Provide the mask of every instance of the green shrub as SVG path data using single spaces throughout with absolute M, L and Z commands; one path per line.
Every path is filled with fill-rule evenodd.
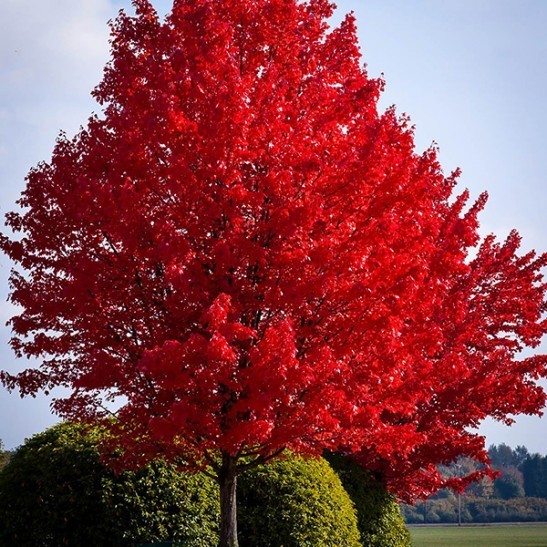
M 202 475 L 187 475 L 162 462 L 156 462 L 141 470 L 117 475 L 101 464 L 97 450 L 100 434 L 98 430 L 90 430 L 84 435 L 82 426 L 65 422 L 31 438 L 15 452 L 0 474 L 0 546 L 19 545 L 50 547 L 62 545 L 125 546 L 172 540 L 186 547 L 216 547 L 218 540 L 219 509 L 217 484 Z M 253 470 L 239 478 L 238 492 L 240 545 L 244 547 L 356 547 L 362 545 L 380 547 L 400 547 L 410 545 L 396 504 L 386 490 L 359 468 L 346 460 L 333 457 L 340 479 L 325 460 L 288 457 Z
M 138 472 L 128 472 L 117 476 L 101 464 L 96 447 L 99 436 L 98 431 L 90 431 L 84 436 L 82 427 L 71 423 L 62 423 L 32 438 L 17 450 L 0 474 L 0 546 L 29 545 L 36 547 L 56 547 L 63 545 L 122 546 L 164 540 L 179 540 L 187 547 L 214 547 L 218 540 L 217 530 L 219 515 L 216 484 L 201 475 L 189 476 L 177 472 L 173 467 L 157 462 Z
M 327 462 L 322 459 L 305 459 L 301 457 L 286 457 L 247 472 L 238 479 L 238 520 L 240 545 L 256 547 L 354 547 L 361 546 L 354 508 L 339 479 Z
M 363 469 L 348 458 L 337 454 L 330 454 L 326 457 L 337 473 L 345 489 L 354 503 L 357 513 L 359 529 L 363 545 L 367 547 L 410 547 L 410 536 L 405 524 L 398 505 L 393 497 L 381 483 L 375 480 Z
M 105 497 L 118 523 L 123 521 L 126 531 L 124 539 L 132 545 L 136 542 L 153 542 L 171 539 L 186 547 L 216 547 L 218 540 L 218 525 L 220 518 L 220 510 L 218 496 L 218 487 L 215 482 L 201 474 L 190 475 L 177 472 L 173 467 L 161 462 L 154 462 L 142 470 L 135 472 L 127 472 L 105 484 Z

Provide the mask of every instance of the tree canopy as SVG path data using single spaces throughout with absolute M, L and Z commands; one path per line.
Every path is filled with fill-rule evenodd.
M 281 450 L 317 454 L 326 449 L 349 452 L 402 496 L 431 492 L 444 484 L 434 465 L 465 455 L 485 462 L 484 440 L 470 430 L 488 416 L 509 422 L 511 414 L 539 412 L 546 397 L 535 381 L 546 374 L 545 356 L 519 357 L 523 347 L 536 347 L 544 333 L 545 289 L 540 270 L 547 262 L 546 255 L 518 254 L 520 238 L 515 231 L 501 244 L 491 235 L 480 241 L 477 218 L 487 195 L 470 204 L 468 191 L 455 192 L 458 173 L 444 174 L 434 148 L 416 154 L 410 122 L 392 109 L 380 112 L 377 103 L 384 82 L 369 77 L 362 63 L 351 14 L 334 30 L 327 26 L 334 7 L 327 0 L 175 0 L 170 15 L 162 22 L 148 0 L 134 0 L 136 16 L 123 13 L 112 23 L 112 58 L 94 95 L 102 108 L 73 138 L 60 135 L 51 159 L 32 169 L 19 204 L 23 211 L 7 214 L 7 225 L 17 236 L 2 236 L 1 247 L 19 267 L 11 275 L 11 300 L 23 310 L 11 320 L 15 353 L 41 359 L 41 365 L 14 375 L 3 373 L 3 383 L 26 394 L 65 385 L 72 393 L 54 404 L 60 415 L 79 420 L 106 419 L 114 402 L 120 466 L 137 465 L 158 456 L 184 458 L 189 466 L 212 469 L 222 484 L 233 484 L 236 473 L 276 456 Z

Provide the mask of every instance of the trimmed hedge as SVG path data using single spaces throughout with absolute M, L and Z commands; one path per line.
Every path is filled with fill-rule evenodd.
M 101 464 L 97 448 L 101 433 L 93 429 L 86 431 L 81 425 L 65 422 L 31 438 L 15 452 L 0 474 L 0 546 L 31 545 L 38 547 L 57 547 L 61 545 L 125 546 L 166 542 L 187 547 L 215 547 L 218 543 L 219 504 L 217 483 L 201 474 L 191 475 L 178 472 L 174 467 L 158 461 L 138 471 L 116 474 Z M 396 504 L 384 487 L 372 480 L 361 468 L 339 456 L 329 456 L 338 473 L 324 460 L 289 456 L 247 472 L 238 479 L 238 522 L 241 547 L 357 547 L 361 545 L 376 547 L 408 547 L 409 537 Z
M 326 458 L 337 473 L 345 489 L 354 503 L 357 512 L 358 524 L 363 546 L 368 547 L 409 547 L 411 544 L 409 532 L 405 525 L 399 506 L 392 495 L 388 491 L 383 484 L 375 480 L 362 468 L 347 457 L 337 454 L 327 454 Z
M 336 474 L 324 459 L 305 459 L 301 457 L 286 457 L 249 471 L 238 479 L 238 530 L 241 545 L 257 547 L 357 547 L 361 545 L 354 506 Z
M 31 545 L 38 547 L 57 547 L 61 545 L 125 546 L 165 540 L 179 540 L 187 547 L 211 547 L 218 543 L 217 527 L 219 516 L 216 483 L 201 475 L 189 476 L 177 472 L 173 467 L 157 462 L 137 472 L 127 472 L 117 476 L 101 464 L 96 447 L 100 433 L 92 430 L 84 436 L 82 427 L 66 421 L 33 437 L 17 450 L 0 474 L 0 546 Z

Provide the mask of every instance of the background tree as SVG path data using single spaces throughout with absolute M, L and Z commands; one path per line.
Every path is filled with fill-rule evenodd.
M 530 455 L 529 451 L 528 450 L 525 446 L 517 446 L 514 450 L 513 452 L 514 456 L 514 465 L 519 469 L 521 469 L 524 462 Z
M 494 481 L 489 477 L 484 477 L 476 482 L 470 485 L 465 491 L 469 496 L 480 498 L 489 499 L 494 497 Z
M 520 469 L 525 460 L 530 456 L 528 449 L 523 446 L 517 446 L 514 450 L 503 442 L 499 445 L 491 445 L 488 450 L 488 454 L 493 466 L 497 468 L 507 467 L 512 467 L 518 469 Z
M 491 445 L 488 450 L 488 454 L 491 460 L 492 466 L 501 475 L 494 480 L 494 496 L 503 499 L 509 499 L 525 496 L 523 479 L 523 475 L 520 468 L 525 460 L 528 456 L 528 452 L 525 447 L 519 446 L 514 450 L 504 443 L 497 445 Z
M 3 442 L 0 438 L 0 471 L 8 462 L 10 457 L 10 453 L 9 452 L 4 450 L 4 447 Z
M 527 497 L 536 497 L 547 498 L 547 457 L 536 454 L 532 454 L 522 463 L 522 470 L 524 481 L 524 489 Z
M 488 454 L 491 460 L 493 466 L 497 468 L 508 467 L 518 467 L 519 463 L 519 457 L 515 451 L 510 447 L 504 443 L 499 444 L 501 445 L 491 445 L 488 450 Z
M 438 468 L 440 473 L 446 480 L 451 481 L 466 476 L 480 474 L 484 468 L 485 464 L 468 457 L 462 457 L 453 462 L 449 465 L 440 465 Z M 487 497 L 491 497 L 494 493 L 494 483 L 492 477 L 485 476 L 471 484 L 465 489 L 465 493 L 472 496 Z M 448 489 L 442 489 L 431 498 L 448 498 L 457 504 L 457 498 L 452 490 Z
M 370 79 L 361 65 L 353 18 L 349 15 L 336 30 L 327 29 L 332 7 L 326 0 L 176 0 L 166 22 L 161 22 L 147 0 L 135 0 L 136 17 L 121 14 L 113 24 L 111 61 L 94 95 L 103 108 L 72 140 L 61 134 L 50 161 L 33 168 L 19 204 L 24 211 L 7 214 L 7 224 L 17 235 L 0 239 L 3 250 L 22 268 L 11 275 L 11 300 L 23 309 L 12 321 L 15 353 L 42 359 L 41 366 L 14 375 L 2 374 L 5 385 L 27 394 L 61 385 L 72 393 L 54 404 L 59 414 L 79 420 L 106 419 L 115 401 L 118 421 L 110 422 L 118 456 L 111 465 L 138 466 L 160 455 L 212 473 L 221 487 L 222 545 L 237 545 L 235 493 L 238 473 L 272 459 L 287 448 L 297 453 L 319 454 L 325 449 L 353 452 L 360 462 L 401 495 L 426 494 L 444 485 L 435 465 L 464 455 L 486 462 L 483 438 L 467 431 L 488 416 L 509 422 L 509 414 L 538 413 L 546 397 L 535 381 L 546 372 L 544 355 L 519 359 L 521 348 L 537 346 L 547 326 L 543 319 L 545 289 L 540 272 L 547 257 L 518 253 L 520 238 L 514 231 L 502 245 L 490 235 L 479 245 L 477 216 L 487 196 L 468 206 L 468 192 L 453 196 L 457 173 L 445 177 L 432 148 L 417 156 L 409 122 L 390 109 L 380 114 L 376 106 L 383 82 Z M 447 484 L 459 486 L 488 472 L 487 467 L 463 481 L 457 477 Z
M 501 471 L 501 476 L 495 479 L 494 484 L 494 496 L 503 499 L 509 499 L 522 497 L 526 494 L 523 485 L 523 474 L 514 468 L 503 468 Z

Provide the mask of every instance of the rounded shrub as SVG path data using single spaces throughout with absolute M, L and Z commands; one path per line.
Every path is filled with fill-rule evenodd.
M 238 478 L 238 528 L 240 545 L 258 547 L 356 547 L 361 545 L 354 506 L 336 474 L 324 459 L 307 459 L 291 456 L 276 460 L 266 465 L 250 470 Z
M 125 546 L 157 541 L 176 540 L 187 547 L 214 547 L 218 541 L 217 529 L 219 516 L 216 484 L 202 475 L 188 476 L 161 462 L 156 462 L 141 470 L 116 475 L 101 464 L 96 446 L 101 434 L 96 430 L 88 430 L 85 435 L 83 427 L 66 421 L 31 438 L 15 452 L 9 462 L 0 473 L 0 546 L 31 545 L 37 547 L 57 547 L 61 545 Z
M 156 461 L 145 468 L 135 472 L 126 472 L 115 479 L 107 481 L 104 486 L 105 499 L 116 519 L 117 527 L 121 521 L 125 528 L 124 540 L 132 546 L 136 543 L 172 540 L 178 545 L 186 547 L 215 547 L 218 543 L 218 524 L 220 520 L 220 510 L 217 484 L 202 474 L 187 474 L 179 472 L 172 466 Z
M 366 547 L 409 547 L 411 544 L 409 532 L 405 525 L 399 506 L 383 484 L 373 479 L 369 473 L 347 457 L 337 454 L 327 454 L 326 458 L 338 475 L 345 489 L 355 506 L 357 514 L 358 526 L 361 536 L 362 545 Z

